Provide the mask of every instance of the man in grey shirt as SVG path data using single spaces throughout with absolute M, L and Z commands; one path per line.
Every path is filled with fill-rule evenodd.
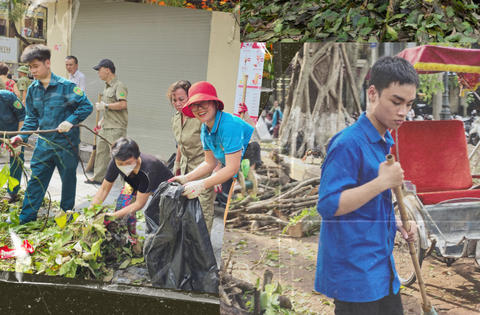
M 66 67 L 67 71 L 69 74 L 69 80 L 75 83 L 86 95 L 86 91 L 87 83 L 86 78 L 84 74 L 78 70 L 78 59 L 74 56 L 67 56 L 65 62 Z

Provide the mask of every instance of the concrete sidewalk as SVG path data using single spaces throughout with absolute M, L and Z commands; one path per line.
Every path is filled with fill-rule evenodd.
M 77 185 L 76 194 L 75 211 L 79 212 L 84 208 L 89 206 L 91 202 L 89 197 L 93 197 L 101 186 L 92 185 L 83 183 L 86 179 L 86 178 L 81 165 L 80 162 L 77 169 Z M 223 240 L 223 216 L 219 213 L 217 209 L 211 234 L 211 240 L 218 266 L 220 267 L 221 251 Z M 50 194 L 52 201 L 61 201 L 61 189 L 62 185 L 58 170 L 56 169 L 53 175 L 47 190 Z M 114 205 L 119 194 L 123 186 L 122 182 L 119 177 L 115 182 L 109 194 L 103 204 L 106 205 Z M 30 166 L 30 162 L 33 151 L 30 149 L 26 148 L 25 155 L 25 165 L 28 169 Z M 146 228 L 144 222 L 137 222 L 137 234 L 144 237 Z M 5 154 L 0 157 L 0 170 L 5 164 L 9 155 Z M 26 187 L 25 178 L 22 176 L 21 186 L 23 191 Z M 46 209 L 42 209 L 38 212 L 40 216 L 46 213 Z M 148 207 L 151 197 L 150 198 L 146 205 L 142 211 Z M 93 173 L 86 173 L 89 177 L 93 177 Z M 50 210 L 50 216 L 55 216 L 54 212 Z M 84 161 L 84 168 L 88 164 Z

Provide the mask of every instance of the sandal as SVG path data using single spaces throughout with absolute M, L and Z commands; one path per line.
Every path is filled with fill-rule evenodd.
M 101 184 L 103 183 L 89 179 L 88 178 L 87 180 L 83 182 L 86 184 L 99 185 L 103 185 Z
M 8 193 L 6 194 L 5 194 L 2 200 L 2 204 L 5 200 L 6 201 L 10 204 L 15 203 L 18 199 L 18 195 L 16 194 Z

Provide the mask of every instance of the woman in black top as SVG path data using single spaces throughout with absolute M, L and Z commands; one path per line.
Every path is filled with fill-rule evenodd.
M 172 172 L 160 161 L 154 157 L 148 154 L 140 153 L 139 148 L 136 142 L 130 139 L 122 137 L 113 143 L 111 150 L 111 155 L 112 159 L 108 166 L 105 178 L 99 190 L 95 195 L 90 206 L 102 203 L 108 195 L 115 181 L 119 175 L 123 177 L 125 184 L 117 201 L 115 212 L 111 215 L 120 218 L 128 216 L 128 228 L 131 234 L 135 234 L 136 218 L 135 213 L 143 208 L 147 202 L 150 194 L 163 182 L 173 177 Z

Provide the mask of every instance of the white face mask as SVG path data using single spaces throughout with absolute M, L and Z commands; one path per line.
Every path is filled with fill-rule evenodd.
M 125 166 L 121 166 L 117 165 L 118 169 L 122 172 L 127 176 L 134 170 L 137 164 L 135 162 L 134 164 Z

